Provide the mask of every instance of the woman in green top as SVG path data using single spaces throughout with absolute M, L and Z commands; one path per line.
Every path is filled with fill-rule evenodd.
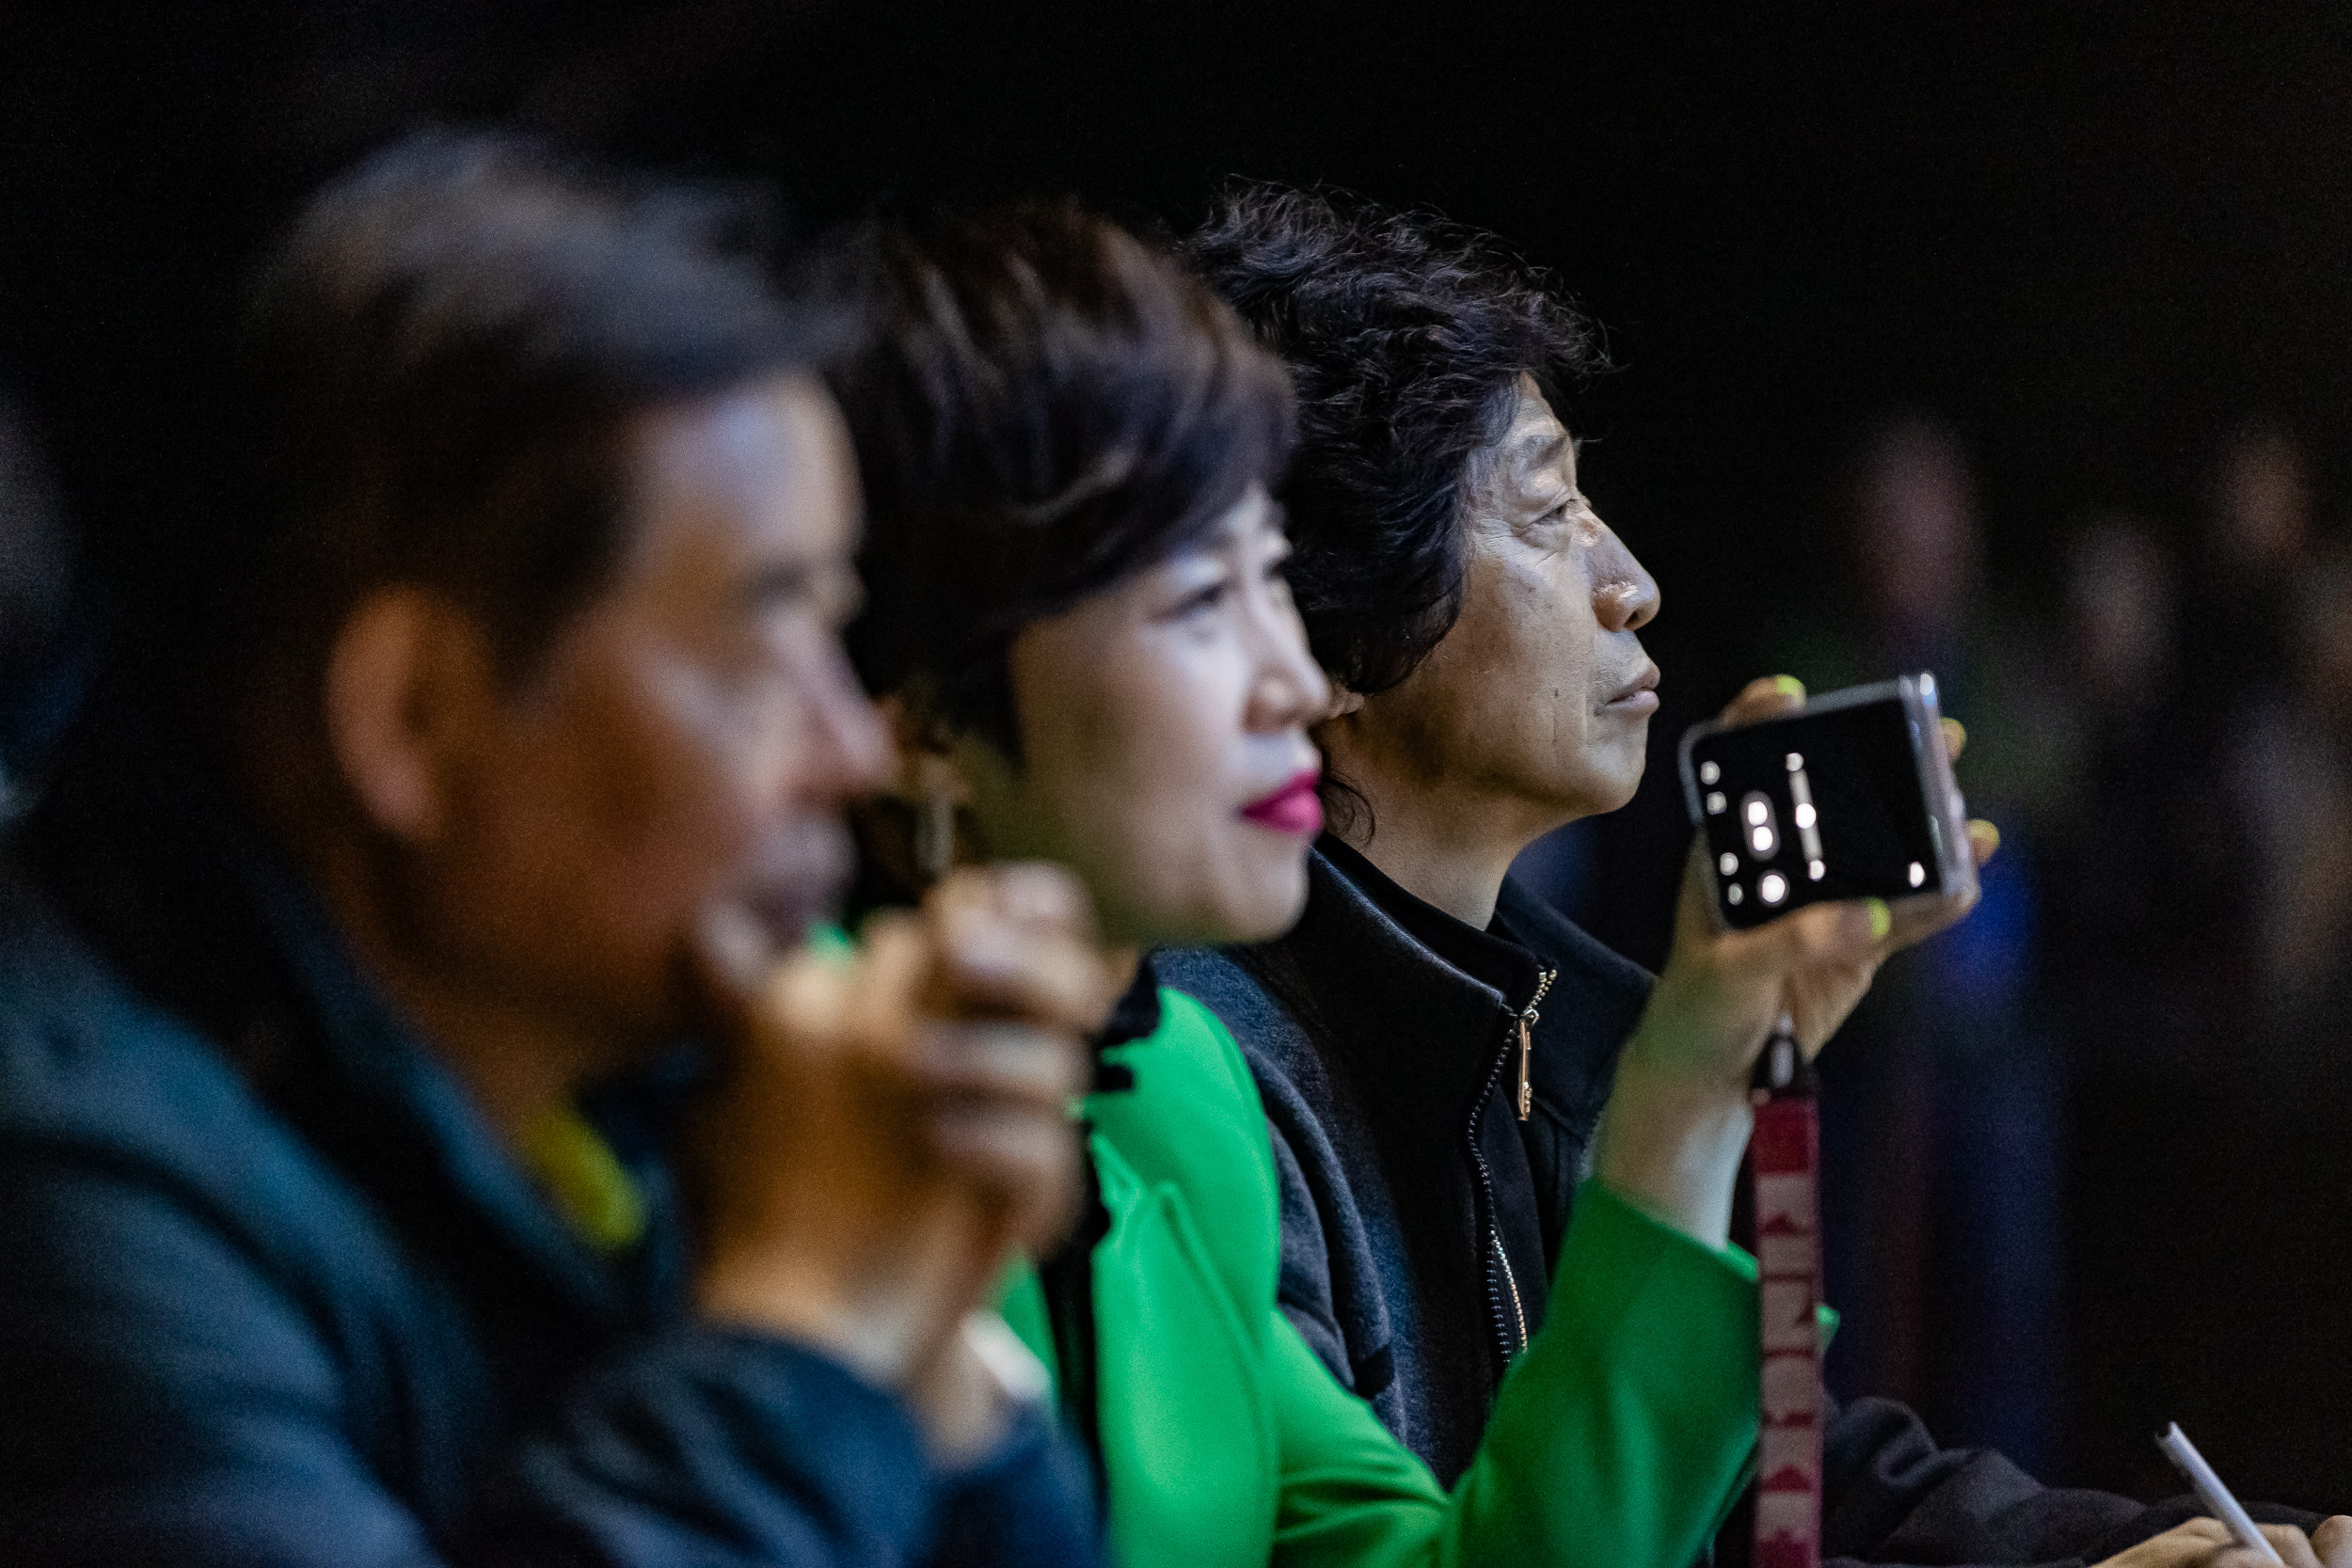
M 1113 226 L 1064 205 L 865 232 L 842 256 L 870 336 L 834 374 L 867 489 L 869 610 L 850 637 L 864 674 L 894 713 L 915 829 L 901 859 L 943 865 L 951 852 L 1060 861 L 1087 884 L 1112 948 L 1258 940 L 1283 930 L 1302 906 L 1305 854 L 1319 823 L 1308 727 L 1331 703 L 1286 594 L 1277 483 L 1292 428 L 1287 377 L 1203 286 Z M 1114 1554 L 1125 1564 L 1581 1563 L 1685 1568 L 1740 1485 L 1756 1429 L 1755 1298 L 1748 1260 L 1724 1245 L 1728 1183 L 1690 1151 L 1721 1144 L 1719 1101 L 1675 1085 L 1734 1077 L 1784 991 L 1842 1012 L 1867 984 L 1870 915 L 1834 905 L 1707 948 L 1668 1061 L 1631 1064 L 1610 1136 L 1563 1245 L 1549 1316 L 1508 1377 L 1476 1460 L 1450 1495 L 1316 1359 L 1275 1306 L 1279 1233 L 1268 1137 L 1250 1078 L 1230 1037 L 1190 999 L 1152 989 L 1147 962 L 1115 1019 L 1087 1112 L 1100 1201 L 1074 1251 L 1014 1286 L 1007 1316 L 1060 1377 L 1065 1405 L 1104 1467 Z

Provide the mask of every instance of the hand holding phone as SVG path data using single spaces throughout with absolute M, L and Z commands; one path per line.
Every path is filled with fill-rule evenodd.
M 1883 958 L 1958 919 L 1974 900 L 1973 876 L 1897 902 L 1864 894 L 1802 898 L 1788 895 L 1762 921 L 1732 925 L 1715 850 L 1703 834 L 1692 846 L 1671 952 L 1626 1050 L 1596 1142 L 1597 1171 L 1616 1189 L 1701 1241 L 1718 1245 L 1728 1233 L 1732 1187 L 1749 1132 L 1749 1077 L 1769 1033 L 1783 1017 L 1807 1057 L 1819 1050 L 1866 993 Z M 1728 705 L 1712 732 L 1728 736 L 1802 717 L 1806 707 L 1802 685 L 1781 676 L 1753 683 Z M 1993 851 L 1991 828 L 1962 823 L 1957 835 L 1971 864 Z M 1794 825 L 1793 797 L 1779 822 Z M 1773 757 L 1787 775 L 1785 747 Z
M 1705 843 L 1720 922 L 1729 929 L 1749 929 L 1809 904 L 1868 897 L 1907 906 L 1936 903 L 1964 911 L 1977 896 L 1975 858 L 1931 674 L 1922 673 L 1813 698 L 1783 715 L 1745 723 L 1712 721 L 1688 731 L 1680 747 L 1680 768 L 1688 807 Z

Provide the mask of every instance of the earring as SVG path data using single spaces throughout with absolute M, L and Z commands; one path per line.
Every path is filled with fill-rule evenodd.
M 917 870 L 927 884 L 943 880 L 953 870 L 955 841 L 954 804 L 945 793 L 927 793 L 916 807 L 914 840 L 914 853 Z
M 951 765 L 943 757 L 926 755 L 917 767 L 922 794 L 915 805 L 913 848 L 916 870 L 927 884 L 942 880 L 954 869 L 956 846 L 955 781 Z

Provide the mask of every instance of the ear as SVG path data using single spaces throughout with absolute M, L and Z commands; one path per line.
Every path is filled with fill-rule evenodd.
M 1363 695 L 1347 689 L 1333 683 L 1331 704 L 1318 722 L 1339 718 L 1355 713 L 1364 707 L 1365 700 Z
M 427 840 L 440 832 L 446 808 L 443 770 L 450 744 L 463 730 L 464 709 L 478 701 L 489 679 L 486 652 L 472 622 L 453 608 L 414 587 L 382 588 L 364 598 L 344 620 L 329 650 L 324 694 L 326 733 L 340 776 L 371 820 L 381 829 L 403 840 Z

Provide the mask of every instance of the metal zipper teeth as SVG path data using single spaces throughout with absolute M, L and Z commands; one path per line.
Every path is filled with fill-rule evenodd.
M 1476 1102 L 1470 1128 L 1471 1154 L 1478 1169 L 1489 1216 L 1488 1236 L 1501 1267 L 1503 1283 L 1510 1295 L 1518 1349 L 1524 1350 L 1529 1338 L 1522 1300 L 1516 1284 L 1516 1275 L 1499 1232 L 1490 1172 L 1478 1149 L 1475 1136 L 1476 1117 L 1492 1093 L 1507 1063 L 1514 1044 L 1525 1045 L 1513 1037 L 1513 1025 L 1522 1032 L 1534 1025 L 1540 1006 L 1557 977 L 1557 968 L 1542 973 L 1535 993 L 1526 1007 L 1515 1016 L 1506 1011 L 1506 1034 L 1502 1052 L 1489 1075 L 1485 1092 Z M 1488 1294 L 1499 1340 L 1503 1339 L 1500 1299 L 1495 1296 L 1490 1278 Z M 1502 1346 L 1506 1364 L 1517 1352 L 1506 1340 Z
M 1556 967 L 1544 971 L 1539 976 L 1537 987 L 1529 1004 L 1518 1016 L 1531 1025 L 1540 1018 L 1539 1008 L 1555 980 L 1559 972 Z
M 1491 1171 L 1477 1145 L 1477 1121 L 1508 1063 L 1515 1037 L 1507 1033 L 1503 1048 L 1497 1055 L 1480 1093 L 1474 1101 L 1465 1136 L 1477 1177 L 1487 1220 L 1487 1241 L 1501 1265 L 1503 1282 L 1510 1294 L 1513 1317 L 1505 1320 L 1502 1294 L 1496 1291 L 1494 1270 L 1487 1271 L 1486 1292 L 1497 1342 L 1506 1367 L 1526 1341 L 1524 1312 L 1495 1217 L 1496 1201 Z M 1517 1323 L 1519 1336 L 1516 1346 L 1510 1338 L 1511 1323 Z M 1504 1009 L 1510 1028 L 1516 1028 L 1517 1015 Z

